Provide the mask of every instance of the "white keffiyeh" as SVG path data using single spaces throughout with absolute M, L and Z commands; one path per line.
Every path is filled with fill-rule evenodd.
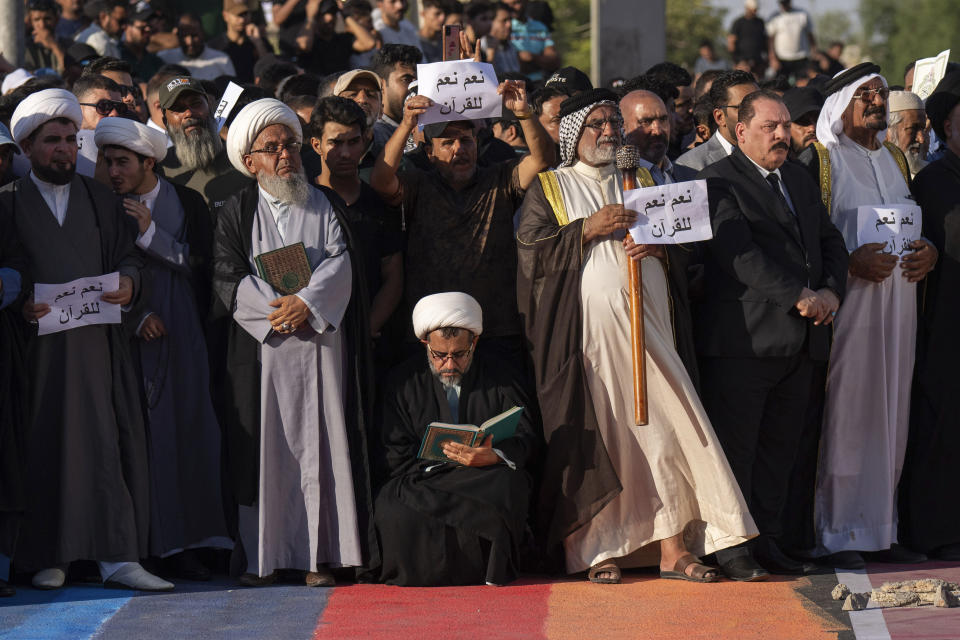
M 883 76 L 874 73 L 866 76 L 844 87 L 840 90 L 828 96 L 818 118 L 816 129 L 817 140 L 826 147 L 839 143 L 839 135 L 843 129 L 842 115 L 849 104 L 851 99 L 861 86 L 875 77 L 879 77 L 883 83 L 884 88 L 888 86 Z M 841 71 L 837 75 L 845 72 Z

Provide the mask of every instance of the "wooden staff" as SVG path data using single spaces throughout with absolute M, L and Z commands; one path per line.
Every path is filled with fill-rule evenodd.
M 630 310 L 635 424 L 642 427 L 648 423 L 645 364 L 645 341 L 642 284 L 642 274 L 640 262 L 628 257 L 630 293 Z M 616 155 L 617 167 L 622 171 L 624 191 L 636 188 L 636 169 L 639 165 L 639 150 L 634 146 L 625 145 L 619 148 Z

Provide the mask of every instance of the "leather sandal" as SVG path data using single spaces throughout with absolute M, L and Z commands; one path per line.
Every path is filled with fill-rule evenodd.
M 621 575 L 619 567 L 611 560 L 607 560 L 590 568 L 588 575 L 589 581 L 599 584 L 619 584 L 621 581 Z M 616 576 L 612 578 L 606 577 L 598 577 L 602 573 L 611 573 Z
M 660 577 L 666 579 L 672 579 L 689 581 L 701 583 L 715 582 L 718 578 L 719 574 L 718 570 L 702 563 L 701 560 L 691 553 L 685 553 L 678 558 L 672 571 L 660 570 Z M 695 565 L 690 574 L 686 574 L 686 570 L 690 565 Z

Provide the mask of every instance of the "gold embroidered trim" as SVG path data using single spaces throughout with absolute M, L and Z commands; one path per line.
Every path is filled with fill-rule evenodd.
M 546 171 L 538 174 L 545 196 L 552 208 L 555 216 L 560 226 L 566 226 L 569 222 L 569 218 L 564 203 L 557 176 L 555 172 L 551 171 Z
M 824 145 L 818 141 L 814 141 L 813 144 L 818 156 L 819 162 L 819 178 L 822 200 L 827 210 L 828 218 L 831 214 L 832 191 L 831 170 L 831 165 L 829 153 Z
M 907 161 L 902 151 L 894 144 L 888 141 L 884 141 L 883 144 L 890 152 L 893 156 L 908 186 L 910 183 L 910 174 Z
M 637 180 L 641 187 L 652 187 L 656 185 L 651 173 L 648 169 L 639 166 L 636 170 L 636 174 Z

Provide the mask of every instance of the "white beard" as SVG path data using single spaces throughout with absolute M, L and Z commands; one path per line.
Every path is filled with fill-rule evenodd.
M 284 177 L 275 175 L 269 176 L 259 175 L 258 180 L 261 187 L 267 192 L 285 204 L 301 205 L 306 203 L 310 196 L 311 187 L 302 167 L 298 172 Z

